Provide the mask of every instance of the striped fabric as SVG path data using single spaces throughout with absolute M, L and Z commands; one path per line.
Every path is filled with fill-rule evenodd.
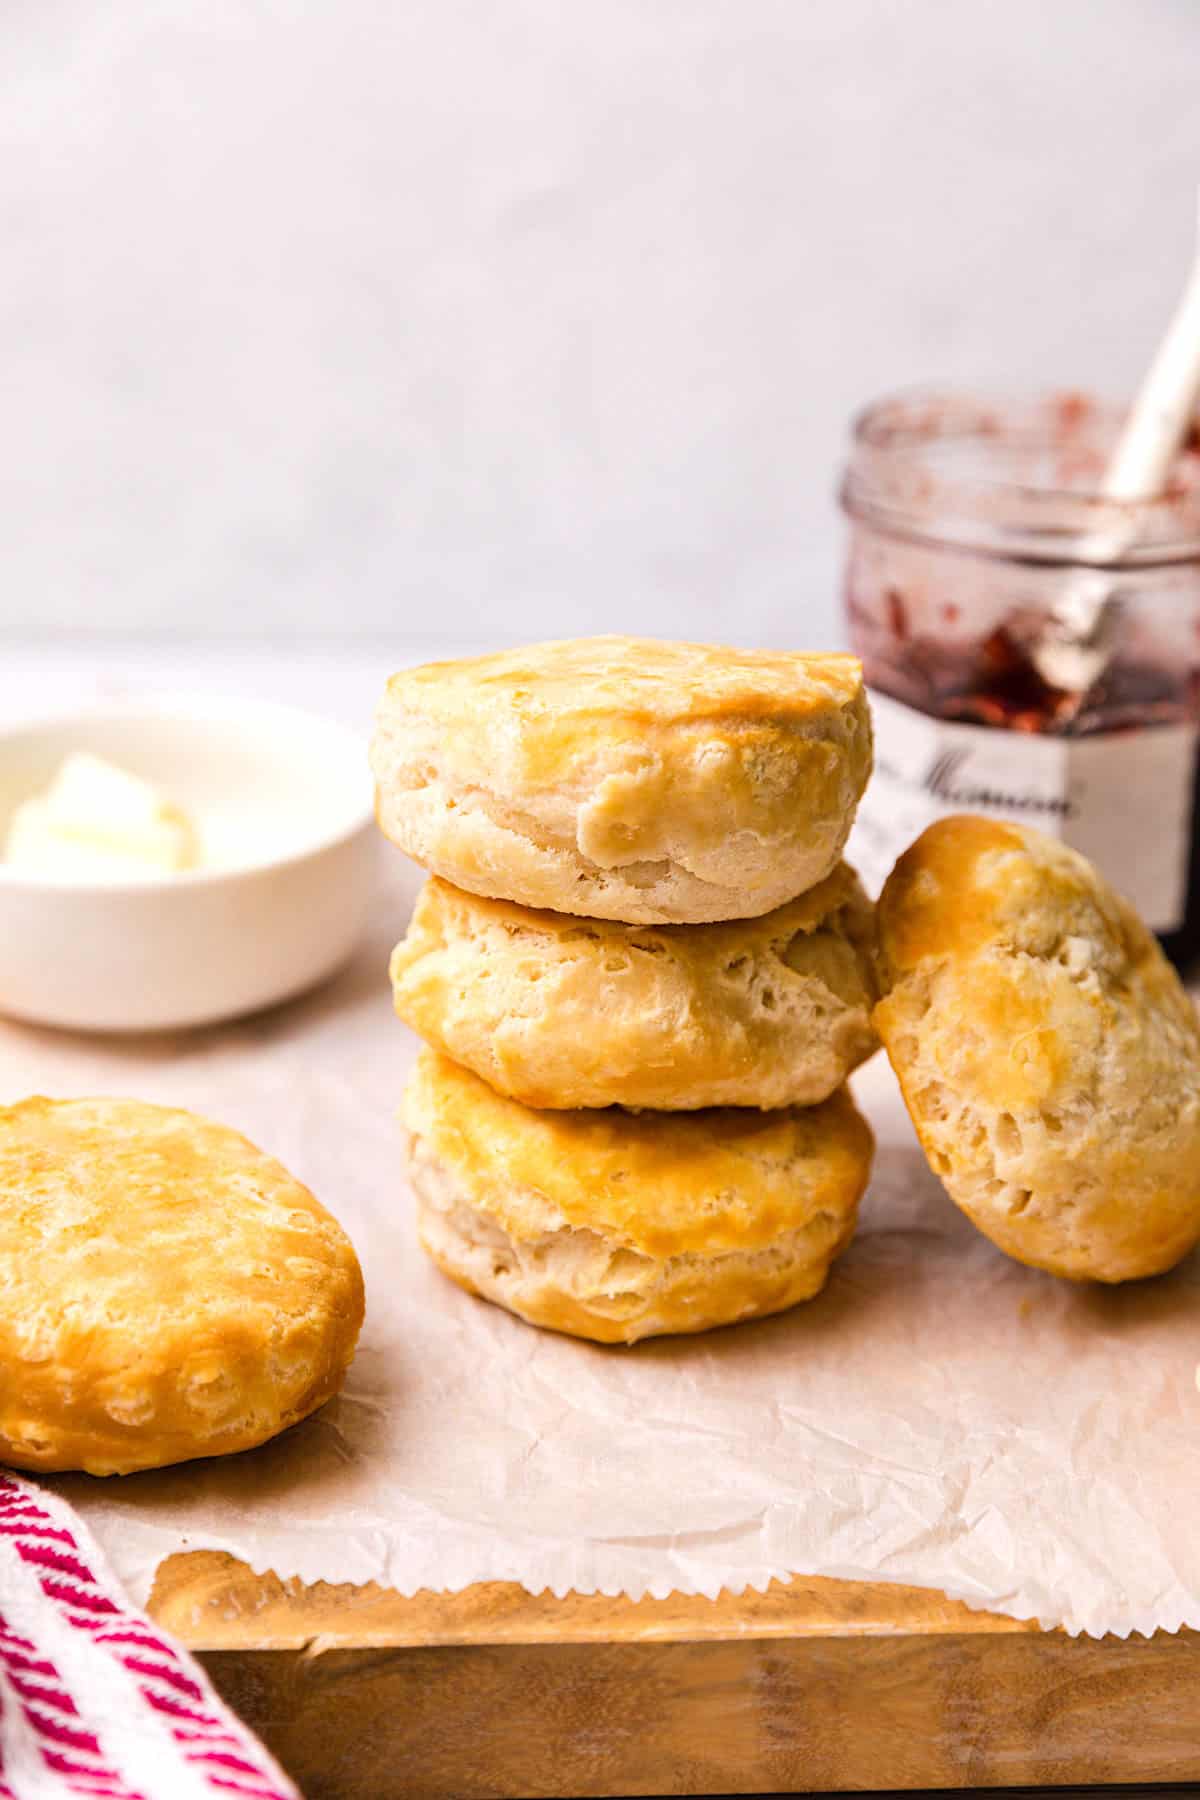
M 0 1800 L 217 1800 L 299 1800 L 299 1793 L 265 1751 L 219 1700 L 199 1666 L 142 1614 L 129 1607 L 81 1521 L 58 1498 L 0 1471 Z

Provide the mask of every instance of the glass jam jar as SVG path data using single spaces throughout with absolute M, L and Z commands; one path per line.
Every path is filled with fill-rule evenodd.
M 1079 393 L 1062 393 L 1024 402 L 920 390 L 883 400 L 858 417 L 840 500 L 850 521 L 845 596 L 852 645 L 863 661 L 876 723 L 876 768 L 847 851 L 874 892 L 905 845 L 935 818 L 951 812 L 984 813 L 1037 826 L 1080 848 L 1131 899 L 1181 967 L 1200 954 L 1200 851 L 1196 767 L 1200 696 L 1200 434 L 1193 433 L 1162 499 L 1129 504 L 1105 500 L 1098 491 L 1122 415 Z M 1102 650 L 1087 676 L 1067 685 L 1046 645 L 1062 635 L 1082 592 L 1104 596 Z

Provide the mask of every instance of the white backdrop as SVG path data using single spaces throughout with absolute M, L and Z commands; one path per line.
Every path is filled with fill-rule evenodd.
M 924 379 L 1090 382 L 1119 395 L 1144 363 L 1186 266 L 1200 163 L 1200 5 L 1191 0 L 511 0 L 9 0 L 0 15 L 0 632 L 71 631 L 461 640 L 625 628 L 819 646 L 837 639 L 838 521 L 830 498 L 851 409 L 884 387 Z

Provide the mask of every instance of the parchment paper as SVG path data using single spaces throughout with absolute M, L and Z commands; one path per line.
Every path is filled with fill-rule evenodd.
M 922 1162 L 882 1057 L 856 1083 L 880 1144 L 858 1236 L 820 1298 L 772 1321 L 628 1350 L 595 1348 L 539 1332 L 456 1290 L 417 1251 L 394 1111 L 416 1043 L 392 1015 L 384 969 L 416 881 L 385 846 L 377 931 L 344 975 L 308 999 L 235 1027 L 154 1040 L 83 1039 L 7 1024 L 0 1026 L 0 1096 L 118 1092 L 193 1107 L 239 1126 L 306 1180 L 351 1232 L 368 1276 L 368 1324 L 345 1396 L 273 1445 L 240 1457 L 124 1479 L 59 1478 L 54 1485 L 81 1508 L 138 1600 L 146 1597 L 158 1562 L 180 1548 L 216 1547 L 285 1576 L 452 1590 L 491 1577 L 516 1580 L 531 1590 L 717 1594 L 798 1572 L 930 1585 L 974 1604 L 1094 1633 L 1200 1626 L 1200 1542 L 1191 1505 L 1200 1429 L 1196 1258 L 1162 1280 L 1109 1291 L 1064 1284 L 1007 1261 L 956 1212 Z

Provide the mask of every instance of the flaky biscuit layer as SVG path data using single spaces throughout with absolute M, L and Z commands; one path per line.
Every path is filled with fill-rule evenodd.
M 537 1112 L 497 1094 L 476 1076 L 431 1051 L 424 1051 L 403 1102 L 411 1175 L 418 1197 L 422 1242 L 437 1262 L 461 1284 L 537 1324 L 604 1342 L 630 1342 L 658 1332 L 692 1332 L 777 1310 L 820 1290 L 832 1260 L 849 1241 L 871 1165 L 873 1137 L 844 1089 L 818 1107 L 763 1113 L 724 1108 L 701 1113 Z
M 871 730 L 860 665 L 853 657 L 789 655 L 616 637 L 543 644 L 465 661 L 431 664 L 393 676 L 379 710 L 372 752 L 380 827 L 415 859 L 460 888 L 536 908 L 642 924 L 706 922 L 765 914 L 825 878 L 838 860 L 872 764 Z
M 873 910 L 852 870 L 841 864 L 816 888 L 759 919 L 701 926 L 641 927 L 533 910 L 469 894 L 435 878 L 427 884 L 390 966 L 397 1013 L 422 1037 L 511 1097 L 538 1108 L 623 1106 L 672 1110 L 725 1106 L 772 1108 L 823 1101 L 877 1046 L 869 1015 L 875 999 Z

